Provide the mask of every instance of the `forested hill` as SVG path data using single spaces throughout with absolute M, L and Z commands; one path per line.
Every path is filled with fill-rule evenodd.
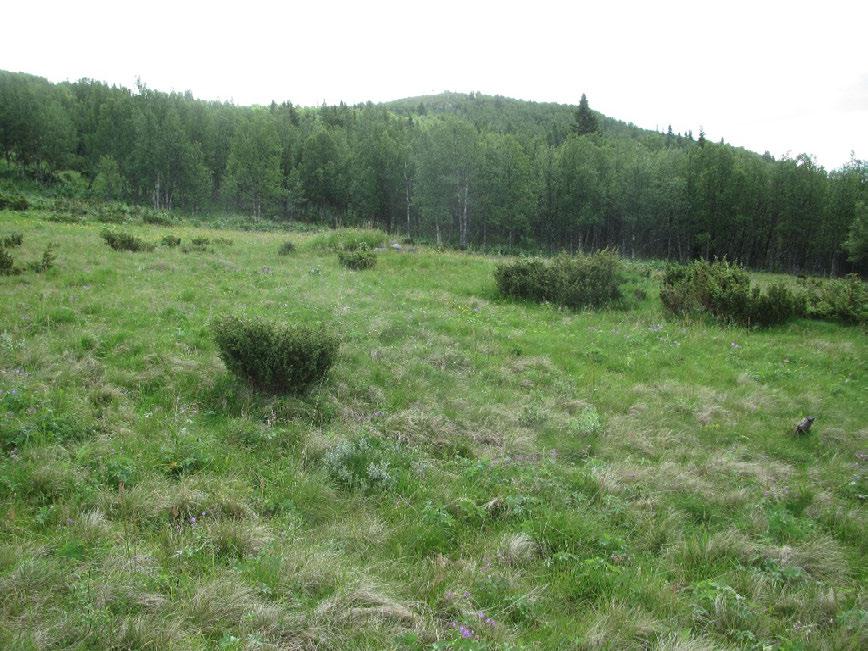
M 615 247 L 625 254 L 675 259 L 726 256 L 757 268 L 841 273 L 865 268 L 865 213 L 868 202 L 868 166 L 859 160 L 829 173 L 807 156 L 777 160 L 690 134 L 656 133 L 597 114 L 583 97 L 578 107 L 453 92 L 386 103 L 298 108 L 287 102 L 263 107 L 245 107 L 194 99 L 190 93 L 164 93 L 141 86 L 133 90 L 87 80 L 54 84 L 28 74 L 0 72 L 0 147 L 5 160 L 0 181 L 6 189 L 27 176 L 81 196 L 149 204 L 160 210 L 243 212 L 251 217 L 377 225 L 391 232 L 461 246 L 549 251 Z
M 431 115 L 454 114 L 467 120 L 480 130 L 517 134 L 546 141 L 549 145 L 559 145 L 573 132 L 577 105 L 571 105 L 515 99 L 502 96 L 490 96 L 475 92 L 467 94 L 446 91 L 436 95 L 428 95 L 396 100 L 384 103 L 385 107 L 399 115 L 417 117 Z M 598 119 L 600 130 L 605 135 L 643 140 L 648 146 L 660 146 L 665 144 L 665 138 L 661 134 L 594 112 Z

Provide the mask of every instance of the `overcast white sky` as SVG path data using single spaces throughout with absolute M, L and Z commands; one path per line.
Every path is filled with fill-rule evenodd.
M 287 99 L 301 105 L 384 100 L 451 90 L 575 104 L 585 91 L 593 108 L 650 129 L 705 130 L 709 138 L 775 154 L 809 152 L 827 169 L 844 164 L 854 149 L 858 158 L 868 158 L 868 1 L 643 2 L 455 1 L 398 2 L 373 0 L 281 2 L 121 2 L 9 2 L 1 8 L 0 69 L 29 72 L 56 81 L 86 77 L 132 87 L 139 76 L 150 87 L 162 90 L 192 90 L 195 96 L 247 104 Z

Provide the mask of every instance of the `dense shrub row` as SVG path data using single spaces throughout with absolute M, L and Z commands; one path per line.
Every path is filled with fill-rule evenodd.
M 660 296 L 665 308 L 674 314 L 708 314 L 720 321 L 744 325 L 769 326 L 785 322 L 804 313 L 804 298 L 781 283 L 774 283 L 764 293 L 758 286 L 751 286 L 750 275 L 743 267 L 725 260 L 708 261 L 701 260 L 685 265 L 672 265 L 664 273 Z
M 868 322 L 868 291 L 862 279 L 857 274 L 850 274 L 844 278 L 832 279 L 800 279 L 800 287 L 804 293 L 806 302 L 807 316 L 813 318 L 831 320 L 847 323 L 858 323 L 863 324 Z
M 361 270 L 373 268 L 376 264 L 377 260 L 376 255 L 365 246 L 363 245 L 356 249 L 339 251 L 338 256 L 339 263 L 344 267 L 355 270 Z
M 262 319 L 227 316 L 215 320 L 211 325 L 220 356 L 229 370 L 239 377 L 257 387 L 272 391 L 301 393 L 323 378 L 335 360 L 339 346 L 338 338 L 319 326 L 273 324 Z
M 120 224 L 141 220 L 144 224 L 169 226 L 178 223 L 168 212 L 137 205 L 130 205 L 122 202 L 110 201 L 89 201 L 81 199 L 66 197 L 60 197 L 55 199 L 49 208 L 52 214 L 51 221 L 70 222 L 95 221 L 103 223 Z
M 524 258 L 498 265 L 495 271 L 495 278 L 499 292 L 505 296 L 541 302 L 549 302 L 573 308 L 598 307 L 619 301 L 623 298 L 622 286 L 626 281 L 622 261 L 613 251 L 605 250 L 593 254 L 572 256 L 560 255 L 551 260 L 536 258 Z

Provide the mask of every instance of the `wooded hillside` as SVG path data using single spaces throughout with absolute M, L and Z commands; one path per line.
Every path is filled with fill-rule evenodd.
M 591 111 L 586 101 L 579 107 L 454 92 L 377 104 L 299 108 L 287 102 L 254 108 L 194 99 L 190 93 L 162 93 L 141 85 L 133 91 L 90 80 L 56 84 L 27 74 L 0 72 L 0 148 L 8 162 L 6 175 L 25 175 L 56 184 L 59 170 L 64 183 L 77 184 L 83 194 L 189 212 L 209 210 L 241 211 L 253 217 L 373 225 L 417 239 L 440 240 L 446 244 L 508 250 L 617 248 L 626 255 L 679 259 L 727 257 L 756 268 L 835 273 L 865 269 L 863 259 L 868 164 L 855 160 L 839 170 L 826 171 L 806 155 L 778 160 L 694 135 L 650 132 Z

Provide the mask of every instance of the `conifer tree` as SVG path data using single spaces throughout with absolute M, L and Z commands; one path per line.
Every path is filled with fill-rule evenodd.
M 575 114 L 575 122 L 573 128 L 575 133 L 582 135 L 593 133 L 599 131 L 599 124 L 596 114 L 590 109 L 586 95 L 583 93 L 580 100 L 579 106 Z

